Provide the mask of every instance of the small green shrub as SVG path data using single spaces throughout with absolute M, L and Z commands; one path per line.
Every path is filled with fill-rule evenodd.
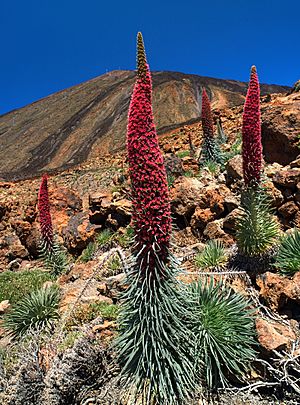
M 105 302 L 95 302 L 97 303 L 84 304 L 77 307 L 72 316 L 66 323 L 66 329 L 69 330 L 75 326 L 80 326 L 86 323 L 90 322 L 98 317 L 104 318 L 102 320 L 108 320 L 112 321 L 116 320 L 119 308 L 118 305 L 113 304 L 109 304 Z
M 113 321 L 117 319 L 119 309 L 118 305 L 114 304 L 110 304 L 103 302 L 99 302 L 101 303 L 92 303 L 90 306 L 90 316 L 94 319 L 98 316 L 100 316 L 105 320 Z
M 119 271 L 121 267 L 121 264 L 119 256 L 114 255 L 109 261 L 107 267 L 107 273 L 109 273 L 104 275 L 107 277 L 112 276 L 117 274 Z
M 96 253 L 97 249 L 106 247 L 115 237 L 115 234 L 109 229 L 104 229 L 97 235 L 95 241 L 89 243 L 82 253 L 79 260 L 85 263 L 93 259 L 94 254 Z
M 255 338 L 254 315 L 253 311 L 249 309 L 249 302 L 219 281 L 217 284 L 211 277 L 210 281 L 202 282 L 197 282 L 190 285 L 192 296 L 191 304 L 192 318 L 192 328 L 195 338 L 195 352 L 196 366 L 205 380 L 209 389 L 214 389 L 218 387 L 224 387 L 228 385 L 228 376 L 233 375 L 238 378 L 249 366 L 249 363 L 257 356 L 254 349 L 255 343 Z
M 227 136 L 226 136 L 221 124 L 220 119 L 217 119 L 217 142 L 221 145 L 227 142 Z
M 127 226 L 125 233 L 123 233 L 115 234 L 115 239 L 114 239 L 117 244 L 124 248 L 128 247 L 134 240 L 134 230 L 131 226 Z
M 292 232 L 284 236 L 281 241 L 278 251 L 275 257 L 275 266 L 279 271 L 282 275 L 293 276 L 296 272 L 300 271 L 300 232 L 298 229 L 294 229 Z
M 5 347 L 0 347 L 0 372 L 1 370 L 1 365 L 5 371 L 6 377 L 10 377 L 14 374 L 15 376 L 16 367 L 20 359 L 20 352 L 21 350 L 19 345 L 17 344 L 11 344 Z M 26 346 L 26 343 L 22 340 L 22 344 L 24 347 L 24 342 Z M 0 391 L 1 393 L 1 388 Z
M 58 310 L 60 294 L 59 290 L 57 286 L 46 287 L 41 288 L 32 292 L 13 306 L 9 312 L 4 317 L 4 321 L 3 325 L 13 337 L 20 337 L 25 334 L 29 330 L 41 330 L 45 331 L 49 330 L 55 320 L 59 318 L 59 314 Z
M 269 200 L 269 198 L 262 189 L 252 189 L 252 188 L 245 191 L 242 196 L 242 202 L 241 213 L 237 221 L 237 228 L 236 237 L 239 253 L 245 256 L 251 257 L 260 256 L 266 254 L 275 244 L 277 242 L 280 229 L 277 221 L 271 211 Z
M 16 303 L 25 296 L 29 294 L 33 291 L 42 287 L 45 282 L 53 279 L 52 275 L 46 272 L 39 269 L 34 270 L 28 270 L 15 273 L 8 271 L 0 273 L 0 302 L 4 300 L 8 300 L 12 304 Z
M 235 156 L 241 154 L 242 148 L 242 136 L 240 132 L 239 132 L 236 137 L 236 138 L 229 151 L 223 152 L 224 160 L 224 164 Z
M 68 332 L 62 342 L 58 344 L 58 350 L 62 352 L 74 346 L 75 341 L 84 335 L 82 334 L 84 333 L 77 331 L 72 331 Z
M 217 163 L 213 161 L 206 161 L 205 164 L 204 168 L 208 168 L 207 169 L 210 173 L 214 175 L 219 173 L 220 169 L 220 165 Z
M 97 244 L 94 242 L 90 242 L 87 246 L 83 251 L 80 257 L 80 261 L 84 263 L 86 263 L 91 260 L 92 260 L 93 256 L 95 253 L 97 249 Z
M 195 176 L 193 172 L 191 171 L 185 171 L 184 174 L 185 177 L 194 177 Z
M 172 187 L 174 182 L 176 179 L 174 175 L 172 174 L 167 174 L 167 180 L 169 189 L 170 188 Z
M 112 231 L 109 229 L 105 229 L 99 233 L 96 238 L 96 243 L 98 246 L 99 247 L 103 247 L 109 243 L 112 239 L 114 235 Z
M 196 255 L 195 259 L 195 263 L 198 268 L 204 270 L 204 269 L 211 270 L 217 269 L 225 265 L 227 261 L 228 257 L 226 251 L 222 242 L 218 240 L 210 240 L 206 245 L 203 250 Z
M 187 156 L 190 156 L 190 152 L 189 150 L 185 150 L 183 151 L 177 152 L 176 154 L 179 158 L 183 158 Z

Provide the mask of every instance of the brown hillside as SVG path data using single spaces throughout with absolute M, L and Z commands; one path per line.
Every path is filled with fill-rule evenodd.
M 42 172 L 66 169 L 95 156 L 120 150 L 124 147 L 128 108 L 135 75 L 134 71 L 113 71 L 89 81 L 49 96 L 32 104 L 6 114 L 0 117 L 0 177 L 6 180 L 28 178 L 38 175 Z M 243 104 L 247 83 L 229 80 L 224 80 L 172 72 L 155 72 L 153 76 L 154 92 L 154 111 L 159 134 L 197 120 L 200 114 L 201 96 L 201 87 L 205 86 L 213 101 L 213 108 L 225 108 Z M 272 85 L 262 85 L 262 94 L 288 91 L 287 87 Z

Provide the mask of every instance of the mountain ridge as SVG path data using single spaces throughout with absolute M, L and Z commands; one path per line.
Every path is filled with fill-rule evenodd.
M 113 153 L 124 148 L 127 120 L 127 113 L 135 78 L 135 71 L 113 71 L 52 94 L 19 109 L 0 115 L 0 176 L 5 180 L 10 180 L 34 177 L 45 171 L 62 170 L 72 167 L 98 154 Z M 201 112 L 201 90 L 204 85 L 211 99 L 213 108 L 229 108 L 243 103 L 248 83 L 231 80 L 219 79 L 171 71 L 152 72 L 153 82 L 153 106 L 157 129 L 159 133 L 199 120 Z M 286 86 L 261 84 L 262 94 L 287 92 L 290 88 Z
M 136 70 L 121 69 L 119 70 L 115 69 L 115 70 L 110 71 L 94 77 L 90 78 L 81 83 L 77 83 L 65 88 L 55 91 L 51 93 L 19 107 L 13 108 L 13 109 L 0 114 L 0 119 L 5 116 L 14 112 L 35 104 L 54 95 L 74 88 L 83 83 L 91 82 L 91 81 L 95 80 L 100 77 L 109 74 L 117 72 L 136 72 Z M 169 70 L 159 71 L 153 70 L 150 74 L 165 73 L 177 73 L 181 75 L 194 76 L 203 78 L 208 79 L 217 80 L 236 83 L 242 83 L 247 85 L 247 82 L 229 78 L 222 78 L 218 77 L 206 76 L 199 75 L 195 73 L 188 73 Z M 270 83 L 261 83 L 260 86 L 262 87 L 267 86 L 271 86 L 283 88 L 288 91 L 293 87 L 291 86 L 282 84 Z

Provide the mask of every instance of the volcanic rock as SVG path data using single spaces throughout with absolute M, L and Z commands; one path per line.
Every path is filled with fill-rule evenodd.
M 300 132 L 300 96 L 298 92 L 287 97 L 280 97 L 270 104 L 262 106 L 262 140 L 265 159 L 268 163 L 277 162 L 283 165 L 286 165 L 293 161 L 299 154 L 299 141 L 298 136 Z
M 243 177 L 242 156 L 240 155 L 236 155 L 226 163 L 226 168 L 227 176 L 226 174 L 227 185 L 230 185 L 238 180 L 241 180 Z
M 289 201 L 278 208 L 278 210 L 279 214 L 283 216 L 286 219 L 290 219 L 295 216 L 299 209 L 295 202 L 293 201 Z
M 184 176 L 179 178 L 174 182 L 173 187 L 170 191 L 170 196 L 172 208 L 172 212 L 178 215 L 190 218 L 199 202 L 201 196 L 203 192 L 203 185 L 198 179 L 194 178 L 184 177 Z
M 131 216 L 132 204 L 129 200 L 125 198 L 121 198 L 115 201 L 114 202 L 114 197 L 121 197 L 121 195 L 117 195 L 106 192 L 100 192 L 89 196 L 89 219 L 92 224 L 99 225 L 103 225 L 108 224 L 112 225 L 115 229 L 126 226 L 130 223 Z
M 232 211 L 224 218 L 223 223 L 223 228 L 226 232 L 231 233 L 231 234 L 235 232 L 236 228 L 237 220 L 240 216 L 241 212 L 240 209 L 237 208 Z
M 61 233 L 64 239 L 65 244 L 69 252 L 77 254 L 77 255 L 81 253 L 94 238 L 95 232 L 98 228 L 98 227 L 90 223 L 89 218 L 89 212 L 80 212 L 70 217 L 70 218 L 66 226 L 63 228 Z
M 295 168 L 291 169 L 285 168 L 275 173 L 272 180 L 273 180 L 274 184 L 285 188 L 289 188 L 293 190 L 296 190 L 296 186 L 300 181 L 300 168 Z
M 292 329 L 287 326 L 282 324 L 278 322 L 267 320 L 259 317 L 256 321 L 256 328 L 258 336 L 258 340 L 261 346 L 268 351 L 287 349 L 292 343 L 292 342 L 296 340 L 296 336 Z
M 266 273 L 258 277 L 256 282 L 260 290 L 260 295 L 270 307 L 271 309 L 279 311 L 284 309 L 290 299 L 294 303 L 294 307 L 300 305 L 300 272 L 298 272 L 294 275 L 292 279 L 270 272 L 266 272 Z

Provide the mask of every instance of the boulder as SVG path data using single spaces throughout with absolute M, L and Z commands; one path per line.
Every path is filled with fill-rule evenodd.
M 257 284 L 260 289 L 260 295 L 269 306 L 273 310 L 279 311 L 283 311 L 289 301 L 292 302 L 295 310 L 297 309 L 296 306 L 300 305 L 300 272 L 298 272 L 294 275 L 292 279 L 285 277 L 275 273 L 267 272 L 259 276 L 256 281 Z
M 39 252 L 40 236 L 39 224 L 35 222 L 32 224 L 19 218 L 17 218 L 10 222 L 21 242 L 26 248 L 31 256 L 35 258 L 38 257 Z
M 240 206 L 240 201 L 239 197 L 236 196 L 232 194 L 229 194 L 225 196 L 224 201 L 225 210 L 229 212 L 229 213 L 234 210 Z
M 272 181 L 265 181 L 263 184 L 263 186 L 266 190 L 267 193 L 270 198 L 272 207 L 276 207 L 276 208 L 283 204 L 284 200 L 284 198 L 282 192 L 277 188 L 275 186 Z
M 53 207 L 54 210 L 59 211 L 76 212 L 81 211 L 83 207 L 82 200 L 77 193 L 73 190 L 69 188 L 65 187 L 59 187 L 57 188 L 53 188 L 49 193 L 49 197 L 51 204 L 51 208 Z
M 178 225 L 181 229 L 189 225 L 194 233 L 198 235 L 198 234 L 203 232 L 209 222 L 219 219 L 232 209 L 239 203 L 228 187 L 224 184 L 218 184 L 215 180 L 206 185 L 201 181 L 196 178 L 180 177 L 174 183 L 172 190 L 170 191 L 172 212 L 175 216 Z M 182 218 L 180 223 L 180 218 Z
M 273 183 L 284 188 L 289 188 L 295 191 L 296 191 L 296 187 L 297 185 L 300 181 L 300 168 L 295 168 L 291 169 L 287 168 L 285 168 L 281 170 L 276 172 L 273 177 Z
M 196 178 L 192 178 L 181 176 L 174 182 L 173 187 L 170 191 L 170 195 L 172 211 L 175 214 L 186 217 L 188 219 L 192 216 L 199 202 L 201 196 L 203 192 L 203 183 Z
M 16 271 L 20 268 L 22 261 L 22 259 L 18 258 L 16 259 L 15 259 L 10 262 L 9 263 L 7 267 L 8 270 L 11 271 Z
M 264 173 L 267 177 L 272 179 L 275 173 L 282 170 L 283 168 L 283 166 L 276 162 L 272 163 L 274 164 L 269 164 L 264 166 Z
M 24 259 L 28 257 L 29 256 L 29 252 L 27 250 L 22 244 L 20 240 L 17 235 L 13 234 L 8 234 L 4 239 L 8 248 L 6 255 L 6 256 L 10 262 L 11 261 L 18 258 Z
M 98 288 L 99 283 L 92 277 L 94 273 L 97 263 L 94 261 L 90 261 L 86 263 L 76 263 L 68 274 L 59 277 L 58 282 L 62 289 L 62 298 L 60 302 L 60 308 L 62 312 L 69 310 L 74 304 L 80 296 L 80 303 L 86 305 L 90 303 L 104 301 L 111 305 L 112 300 L 100 294 Z M 90 280 L 87 286 L 87 280 Z
M 182 158 L 181 159 L 183 168 L 185 172 L 190 171 L 194 173 L 197 173 L 199 170 L 199 166 L 198 161 L 194 158 L 190 156 L 186 156 Z
M 178 215 L 189 218 L 194 214 L 197 207 L 202 210 L 209 209 L 213 214 L 214 219 L 223 214 L 225 210 L 225 199 L 227 199 L 227 207 L 234 203 L 234 196 L 225 184 L 211 183 L 206 186 L 204 186 L 202 182 L 195 178 L 180 177 L 180 178 L 176 180 L 170 193 L 172 212 Z M 200 211 L 198 208 L 198 212 L 200 215 Z
M 213 221 L 216 217 L 217 215 L 214 213 L 208 208 L 204 208 L 196 207 L 195 211 L 191 218 L 190 224 L 193 231 L 197 233 L 200 232 L 198 231 L 203 232 L 203 231 L 209 222 Z
M 120 292 L 121 292 L 125 291 L 128 287 L 125 283 L 125 273 L 121 273 L 114 276 L 112 276 L 103 280 L 103 284 L 102 282 L 97 288 L 100 293 L 101 294 L 111 299 L 115 302 L 120 298 Z
M 296 336 L 292 328 L 278 322 L 267 320 L 259 317 L 256 321 L 256 328 L 259 342 L 262 347 L 268 352 L 275 350 L 285 350 L 290 347 L 292 343 L 296 340 Z
M 212 212 L 218 216 L 222 215 L 225 210 L 225 199 L 232 199 L 233 195 L 227 186 L 223 184 L 211 184 L 203 189 L 203 193 L 199 202 L 199 207 L 204 208 L 209 207 Z
M 298 211 L 295 216 L 293 220 L 293 223 L 294 227 L 299 228 L 300 228 L 300 211 Z
M 286 219 L 290 219 L 295 216 L 299 209 L 297 205 L 294 201 L 289 201 L 287 202 L 278 208 L 278 211 L 281 216 Z
M 233 243 L 233 239 L 227 234 L 224 232 L 223 227 L 223 219 L 218 219 L 207 224 L 204 230 L 203 235 L 209 239 L 216 239 L 221 240 L 224 244 L 229 245 Z
M 226 167 L 226 181 L 227 185 L 230 185 L 235 182 L 239 180 L 242 180 L 243 176 L 242 156 L 240 155 L 236 155 L 227 162 Z
M 98 192 L 100 193 L 96 193 L 89 196 L 89 211 L 90 209 L 89 215 L 90 221 L 91 223 L 99 225 L 99 224 L 104 225 L 107 218 L 110 212 L 110 208 L 113 200 L 113 197 L 111 193 L 107 192 Z
M 116 229 L 120 227 L 126 227 L 130 223 L 132 211 L 132 204 L 130 200 L 124 198 L 119 194 L 117 195 L 106 192 L 101 192 L 89 196 L 89 219 L 92 224 L 99 225 L 105 225 L 103 224 L 114 226 L 112 227 Z M 114 197 L 117 197 L 116 201 Z
M 265 158 L 268 163 L 277 162 L 283 165 L 286 165 L 296 159 L 299 154 L 299 141 L 298 136 L 300 132 L 300 98 L 298 92 L 287 97 L 281 97 L 276 103 L 272 103 L 262 107 L 262 141 Z
M 300 183 L 297 183 L 296 188 L 296 192 L 294 196 L 295 202 L 300 205 Z
M 49 198 L 51 203 L 51 211 L 52 219 L 55 231 L 62 236 L 64 230 L 67 226 L 71 217 L 82 211 L 83 205 L 81 199 L 76 192 L 68 188 L 56 188 L 49 194 Z
M 224 218 L 223 223 L 223 227 L 224 231 L 229 232 L 227 233 L 233 234 L 236 230 L 236 226 L 237 220 L 240 215 L 240 210 L 237 208 L 232 211 Z
M 289 281 L 287 278 L 275 273 L 267 272 L 257 277 L 256 283 L 260 289 L 260 295 L 270 307 L 273 310 L 277 310 L 283 306 L 286 301 L 286 297 L 284 293 L 285 284 Z
M 94 238 L 95 232 L 99 227 L 95 225 L 90 223 L 89 216 L 89 212 L 79 212 L 69 218 L 67 225 L 62 229 L 62 234 L 64 241 L 64 243 L 67 248 L 69 252 L 77 254 L 77 255 L 81 253 Z
M 1 202 L 0 205 L 0 222 L 4 216 L 6 212 L 6 208 L 7 208 L 5 203 L 3 202 Z

